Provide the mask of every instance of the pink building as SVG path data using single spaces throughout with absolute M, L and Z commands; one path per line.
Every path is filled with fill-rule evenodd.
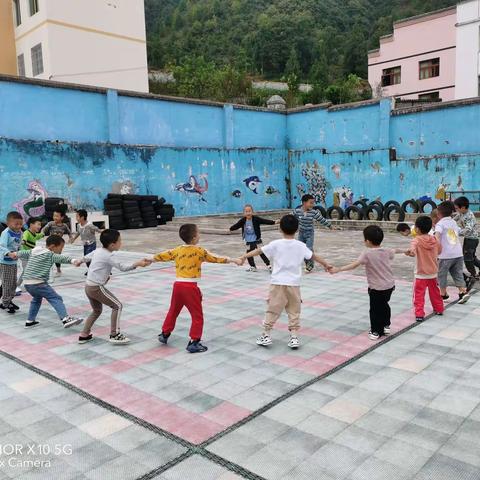
M 439 99 L 446 101 L 455 99 L 456 51 L 456 38 L 457 6 L 395 22 L 393 34 L 380 38 L 380 49 L 369 52 L 368 59 L 368 78 L 373 91 L 374 97 L 387 96 L 400 97 L 406 99 Z

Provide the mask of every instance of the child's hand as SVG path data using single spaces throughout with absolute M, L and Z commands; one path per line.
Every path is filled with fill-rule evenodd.
M 324 268 L 326 272 L 330 272 L 334 267 L 333 265 L 327 263 L 327 264 L 324 265 Z
M 231 262 L 237 265 L 237 266 L 241 266 L 243 265 L 245 260 L 241 258 L 234 258 L 236 259 L 231 259 Z
M 277 225 L 281 224 L 280 223 L 280 220 L 276 220 L 275 223 Z
M 76 259 L 72 261 L 72 265 L 75 265 L 73 266 L 78 267 L 83 263 L 82 260 Z
M 415 255 L 413 251 L 409 250 L 408 250 L 404 252 L 405 255 L 411 257 L 415 257 Z
M 337 267 L 332 267 L 328 270 L 330 274 L 336 274 L 340 272 L 340 269 Z
M 137 267 L 146 267 L 150 265 L 151 265 L 152 262 L 148 259 L 144 258 L 144 259 L 138 261 L 133 264 Z
M 19 258 L 18 257 L 17 252 L 10 252 L 5 256 L 9 256 L 8 257 L 15 260 Z
M 330 229 L 330 231 L 339 231 L 340 229 L 340 227 L 332 225 Z

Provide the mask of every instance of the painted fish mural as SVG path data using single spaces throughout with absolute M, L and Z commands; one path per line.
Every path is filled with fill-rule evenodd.
M 48 196 L 47 191 L 38 180 L 33 180 L 28 184 L 27 191 L 30 194 L 25 198 L 14 204 L 12 207 L 22 215 L 24 222 L 27 222 L 28 218 L 43 216 L 45 213 L 45 200 Z
M 182 192 L 186 194 L 192 194 L 199 195 L 199 201 L 207 202 L 203 195 L 204 193 L 208 191 L 208 183 L 207 176 L 203 174 L 199 176 L 199 179 L 203 180 L 203 186 L 194 175 L 191 175 L 188 182 L 184 183 L 178 183 L 174 188 L 175 191 Z
M 279 190 L 271 186 L 268 186 L 265 191 L 265 194 L 270 195 L 276 194 L 281 192 Z
M 251 176 L 247 178 L 243 180 L 243 181 L 248 189 L 252 191 L 253 193 L 258 194 L 257 188 L 258 189 L 260 183 L 262 183 L 262 182 L 258 176 Z
M 236 198 L 240 198 L 241 196 L 242 195 L 240 190 L 235 190 L 232 192 L 232 196 Z

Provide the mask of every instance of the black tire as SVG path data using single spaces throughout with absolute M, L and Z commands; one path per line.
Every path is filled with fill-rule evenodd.
M 359 208 L 366 208 L 368 205 L 368 201 L 365 199 L 360 199 L 362 200 L 358 200 L 353 203 L 353 206 L 355 206 Z
M 140 222 L 136 224 L 127 224 L 127 229 L 140 229 L 145 228 L 143 222 Z
M 64 199 L 60 197 L 47 197 L 45 200 L 45 206 L 46 208 L 50 206 L 56 206 L 59 204 L 64 204 Z
M 404 201 L 401 206 L 402 210 L 406 213 L 412 213 L 412 212 L 407 211 L 407 208 L 410 207 L 413 209 L 413 213 L 414 213 L 418 213 L 419 211 L 419 207 L 418 202 L 413 199 L 412 199 Z
M 140 213 L 140 209 L 138 207 L 134 206 L 123 207 L 123 212 L 127 213 L 132 212 L 136 213 Z
M 392 200 L 390 200 L 386 202 L 383 207 L 385 212 L 390 206 L 397 206 L 401 208 L 401 206 L 399 202 Z
M 395 205 L 390 205 L 384 212 L 384 217 L 383 217 L 385 221 L 390 221 L 403 222 L 405 219 L 405 213 L 401 206 Z M 393 214 L 397 214 L 399 218 L 395 219 L 392 219 L 391 216 Z
M 437 204 L 432 200 L 417 200 L 417 203 L 419 207 L 419 212 L 421 213 L 425 213 L 425 206 L 429 205 L 432 209 L 429 213 L 437 208 Z
M 154 221 L 144 221 L 144 224 L 146 228 L 154 228 L 158 226 L 158 224 L 156 220 Z
M 127 207 L 132 207 L 134 206 L 139 207 L 139 202 L 134 200 L 124 200 L 123 203 L 124 208 Z
M 379 206 L 375 204 L 376 205 L 369 205 L 364 211 L 364 219 L 367 220 L 372 220 L 381 221 L 383 217 L 383 210 Z M 370 218 L 373 213 L 375 214 L 376 218 Z
M 316 210 L 320 211 L 321 215 L 325 218 L 327 218 L 327 211 L 321 206 L 314 206 L 313 209 Z
M 153 202 L 158 201 L 158 196 L 154 195 L 142 195 L 141 197 L 141 201 L 146 201 L 150 203 Z
M 112 210 L 105 210 L 105 214 L 110 217 L 121 216 L 123 215 L 123 210 L 121 209 L 114 209 L 116 210 L 110 209 Z
M 174 211 L 169 209 L 166 210 L 162 209 L 161 210 L 157 210 L 155 213 L 158 215 L 163 216 L 165 215 L 172 216 L 174 215 Z
M 160 205 L 162 205 L 166 203 L 166 199 L 162 197 L 159 197 L 157 203 Z
M 130 194 L 126 194 L 122 196 L 122 197 L 124 201 L 134 201 L 138 202 L 141 198 L 141 196 L 140 195 Z
M 345 217 L 350 220 L 362 220 L 364 217 L 364 209 L 356 206 L 350 206 L 345 209 Z M 358 218 L 352 218 L 352 217 L 354 213 Z
M 108 193 L 107 195 L 107 199 L 118 199 L 122 200 L 124 196 L 125 195 L 113 193 Z
M 333 206 L 329 208 L 328 209 L 326 213 L 327 213 L 327 218 L 334 220 L 342 220 L 344 217 L 344 211 L 342 208 L 334 206 Z M 332 215 L 335 211 L 337 215 L 336 217 L 332 217 Z
M 165 219 L 161 218 L 160 217 L 157 221 L 157 222 L 160 227 L 160 225 L 164 225 L 168 222 Z
M 142 222 L 143 220 L 141 216 L 125 216 L 124 218 L 127 223 L 131 223 Z
M 376 205 L 377 206 L 382 210 L 382 214 L 384 210 L 384 204 L 383 206 L 382 202 L 376 200 L 371 202 L 370 202 L 368 206 Z

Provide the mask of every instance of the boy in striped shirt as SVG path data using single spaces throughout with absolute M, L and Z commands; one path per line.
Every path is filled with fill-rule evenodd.
M 309 250 L 314 251 L 314 221 L 316 220 L 322 225 L 332 230 L 332 224 L 326 219 L 322 215 L 319 210 L 314 210 L 315 200 L 313 196 L 308 194 L 302 196 L 302 205 L 294 210 L 293 215 L 299 220 L 299 227 L 298 240 L 303 243 L 305 243 Z M 311 272 L 314 268 L 314 264 L 313 260 L 305 260 L 306 270 L 307 272 Z
M 31 250 L 23 250 L 9 254 L 12 259 L 28 259 L 23 278 L 26 290 L 32 297 L 32 299 L 25 328 L 31 328 L 36 326 L 40 323 L 36 319 L 42 303 L 42 299 L 46 299 L 55 310 L 62 322 L 64 329 L 80 323 L 84 320 L 81 318 L 68 315 L 62 298 L 48 283 L 51 268 L 55 263 L 62 264 L 73 264 L 78 267 L 82 262 L 61 254 L 65 244 L 63 238 L 57 235 L 50 235 L 46 241 L 46 248 L 38 246 Z
M 30 217 L 27 222 L 28 229 L 23 233 L 21 243 L 20 250 L 25 251 L 29 251 L 33 250 L 36 246 L 36 242 L 44 237 L 44 233 L 40 233 L 42 228 L 42 223 L 40 218 L 36 217 Z M 17 283 L 17 287 L 20 287 L 23 282 L 23 278 L 28 259 L 21 259 L 22 272 L 18 279 Z

